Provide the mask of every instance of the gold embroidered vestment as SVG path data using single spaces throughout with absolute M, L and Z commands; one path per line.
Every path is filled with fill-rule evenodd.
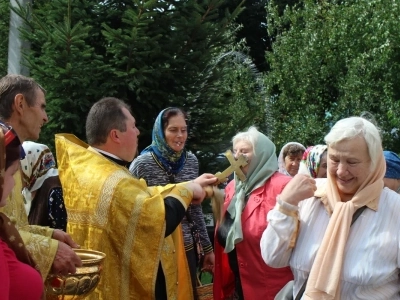
M 83 248 L 101 251 L 107 255 L 101 280 L 96 290 L 87 298 L 104 300 L 115 299 L 155 299 L 155 284 L 159 263 L 161 262 L 166 281 L 168 299 L 188 300 L 192 298 L 190 279 L 180 226 L 169 236 L 165 239 L 165 213 L 164 198 L 169 195 L 179 200 L 187 208 L 192 198 L 192 192 L 185 188 L 185 184 L 171 185 L 164 187 L 147 187 L 145 181 L 134 178 L 127 169 L 112 162 L 72 135 L 66 134 L 56 134 L 56 149 L 60 179 L 63 187 L 64 200 L 68 213 L 68 231 L 76 242 Z

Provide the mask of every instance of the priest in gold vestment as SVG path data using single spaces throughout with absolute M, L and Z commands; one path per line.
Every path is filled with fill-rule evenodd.
M 66 134 L 56 134 L 56 149 L 59 173 L 63 189 L 64 199 L 68 213 L 68 232 L 82 247 L 104 252 L 106 256 L 101 280 L 95 292 L 87 298 L 104 300 L 115 299 L 170 299 L 191 300 L 193 294 L 191 288 L 190 277 L 184 250 L 182 233 L 179 225 L 189 204 L 193 201 L 201 201 L 205 194 L 200 184 L 193 182 L 169 185 L 162 187 L 148 187 L 144 180 L 135 179 L 124 165 L 133 159 L 136 150 L 139 131 L 135 126 L 135 121 L 128 106 L 117 98 L 105 98 L 95 103 L 88 115 L 86 126 L 87 138 L 91 147 L 72 135 Z M 217 178 L 209 178 L 207 184 L 215 182 Z

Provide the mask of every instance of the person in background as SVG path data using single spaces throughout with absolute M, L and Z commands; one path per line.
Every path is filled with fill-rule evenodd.
M 301 160 L 305 151 L 305 147 L 301 144 L 296 142 L 289 142 L 283 146 L 280 152 L 278 159 L 279 172 L 285 175 L 291 176 L 291 177 L 295 176 L 298 172 Z
M 37 300 L 42 299 L 43 289 L 43 282 L 37 265 L 32 258 L 26 248 L 13 222 L 4 214 L 0 212 L 0 276 L 1 280 L 0 289 L 0 300 L 19 299 L 28 299 Z M 19 139 L 15 132 L 10 128 L 0 124 L 0 198 L 0 207 L 6 206 L 7 199 L 15 184 L 13 175 L 19 171 L 19 162 L 21 150 L 21 144 Z
M 302 296 L 303 299 L 400 299 L 399 275 L 400 271 L 400 198 L 398 194 L 383 187 L 383 180 L 386 169 L 379 129 L 365 118 L 351 117 L 338 121 L 324 138 L 328 148 L 328 173 L 326 179 L 314 179 L 301 174 L 296 175 L 287 185 L 278 198 L 278 205 L 267 214 L 268 226 L 262 236 L 260 246 L 265 263 L 272 267 L 281 267 L 290 266 L 294 275 L 293 298 Z
M 156 119 L 153 127 L 152 140 L 152 144 L 142 151 L 140 155 L 131 163 L 130 170 L 132 175 L 145 180 L 149 186 L 163 185 L 188 181 L 197 179 L 199 171 L 198 160 L 194 154 L 185 150 L 185 146 L 188 136 L 187 115 L 181 108 L 171 107 L 160 112 Z M 182 227 L 187 260 L 188 260 L 194 294 L 196 294 L 197 276 L 197 258 L 195 250 L 196 246 L 191 233 L 190 224 L 192 220 L 200 230 L 200 239 L 204 254 L 204 260 L 202 263 L 202 269 L 212 272 L 214 265 L 214 252 L 207 231 L 201 205 L 195 205 L 191 204 L 188 209 L 185 216 L 182 221 Z
M 327 145 L 314 145 L 316 146 L 311 146 L 307 148 L 303 155 L 303 157 L 300 163 L 299 172 L 297 173 L 307 175 L 313 178 L 327 178 Z
M 400 157 L 395 153 L 391 151 L 383 151 L 386 163 L 386 172 L 383 180 L 385 186 L 399 194 L 400 192 Z
M 279 173 L 275 146 L 269 138 L 260 132 L 254 127 L 250 127 L 247 131 L 238 133 L 232 140 L 234 154 L 236 158 L 240 155 L 247 156 L 248 164 L 241 169 L 246 176 L 246 181 L 241 182 L 235 174 L 234 178 L 225 189 L 225 199 L 223 217 L 222 221 L 216 224 L 215 247 L 214 300 L 233 299 L 258 299 L 273 300 L 277 293 L 293 276 L 289 267 L 279 268 L 272 268 L 264 264 L 261 256 L 260 245 L 261 234 L 267 226 L 266 215 L 275 205 L 277 196 L 292 178 Z
M 22 194 L 22 172 L 17 172 L 14 177 L 15 179 L 15 186 L 12 192 L 9 196 L 8 204 L 0 209 L 5 214 L 9 217 L 15 219 L 18 230 L 27 247 L 35 261 L 39 265 L 42 276 L 45 279 L 50 272 L 63 275 L 76 272 L 76 267 L 82 265 L 81 259 L 72 249 L 80 246 L 74 242 L 69 235 L 61 230 L 35 225 L 29 225 Z M 27 140 L 38 140 L 42 127 L 47 121 L 45 91 L 40 85 L 31 78 L 20 75 L 10 75 L 3 76 L 0 80 L 0 122 L 12 127 L 22 143 Z
M 61 184 L 56 167 L 54 156 L 50 150 L 46 145 L 28 141 L 22 144 L 26 155 L 25 159 L 21 160 L 21 166 L 23 174 L 23 181 L 24 187 L 22 192 L 25 200 L 25 206 L 28 217 L 29 224 L 45 226 L 66 231 L 67 223 L 67 212 L 65 208 L 63 197 Z

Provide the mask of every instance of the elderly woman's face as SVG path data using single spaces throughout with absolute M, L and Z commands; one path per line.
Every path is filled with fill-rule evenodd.
M 296 175 L 298 173 L 301 160 L 302 160 L 303 153 L 300 153 L 296 155 L 287 155 L 284 159 L 285 163 L 285 167 L 287 171 L 292 177 Z
M 363 137 L 356 137 L 356 138 L 339 142 L 333 145 L 328 147 L 328 172 L 337 185 L 342 201 L 347 201 L 351 199 L 370 173 L 371 160 L 369 156 L 367 145 Z
M 244 174 L 247 174 L 248 169 L 250 164 L 250 162 L 253 156 L 253 148 L 251 144 L 249 142 L 245 141 L 238 141 L 237 143 L 233 145 L 233 152 L 234 156 L 236 159 L 242 154 L 247 157 L 248 164 L 246 166 L 242 167 L 242 170 Z

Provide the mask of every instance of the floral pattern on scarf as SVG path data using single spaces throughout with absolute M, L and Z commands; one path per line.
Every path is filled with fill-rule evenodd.
M 319 171 L 320 165 L 320 161 L 323 154 L 327 149 L 327 145 L 314 145 L 316 146 L 311 146 L 307 148 L 303 155 L 303 157 L 300 163 L 299 172 L 297 173 L 302 174 L 303 174 L 311 176 L 313 178 L 317 178 L 317 175 Z

